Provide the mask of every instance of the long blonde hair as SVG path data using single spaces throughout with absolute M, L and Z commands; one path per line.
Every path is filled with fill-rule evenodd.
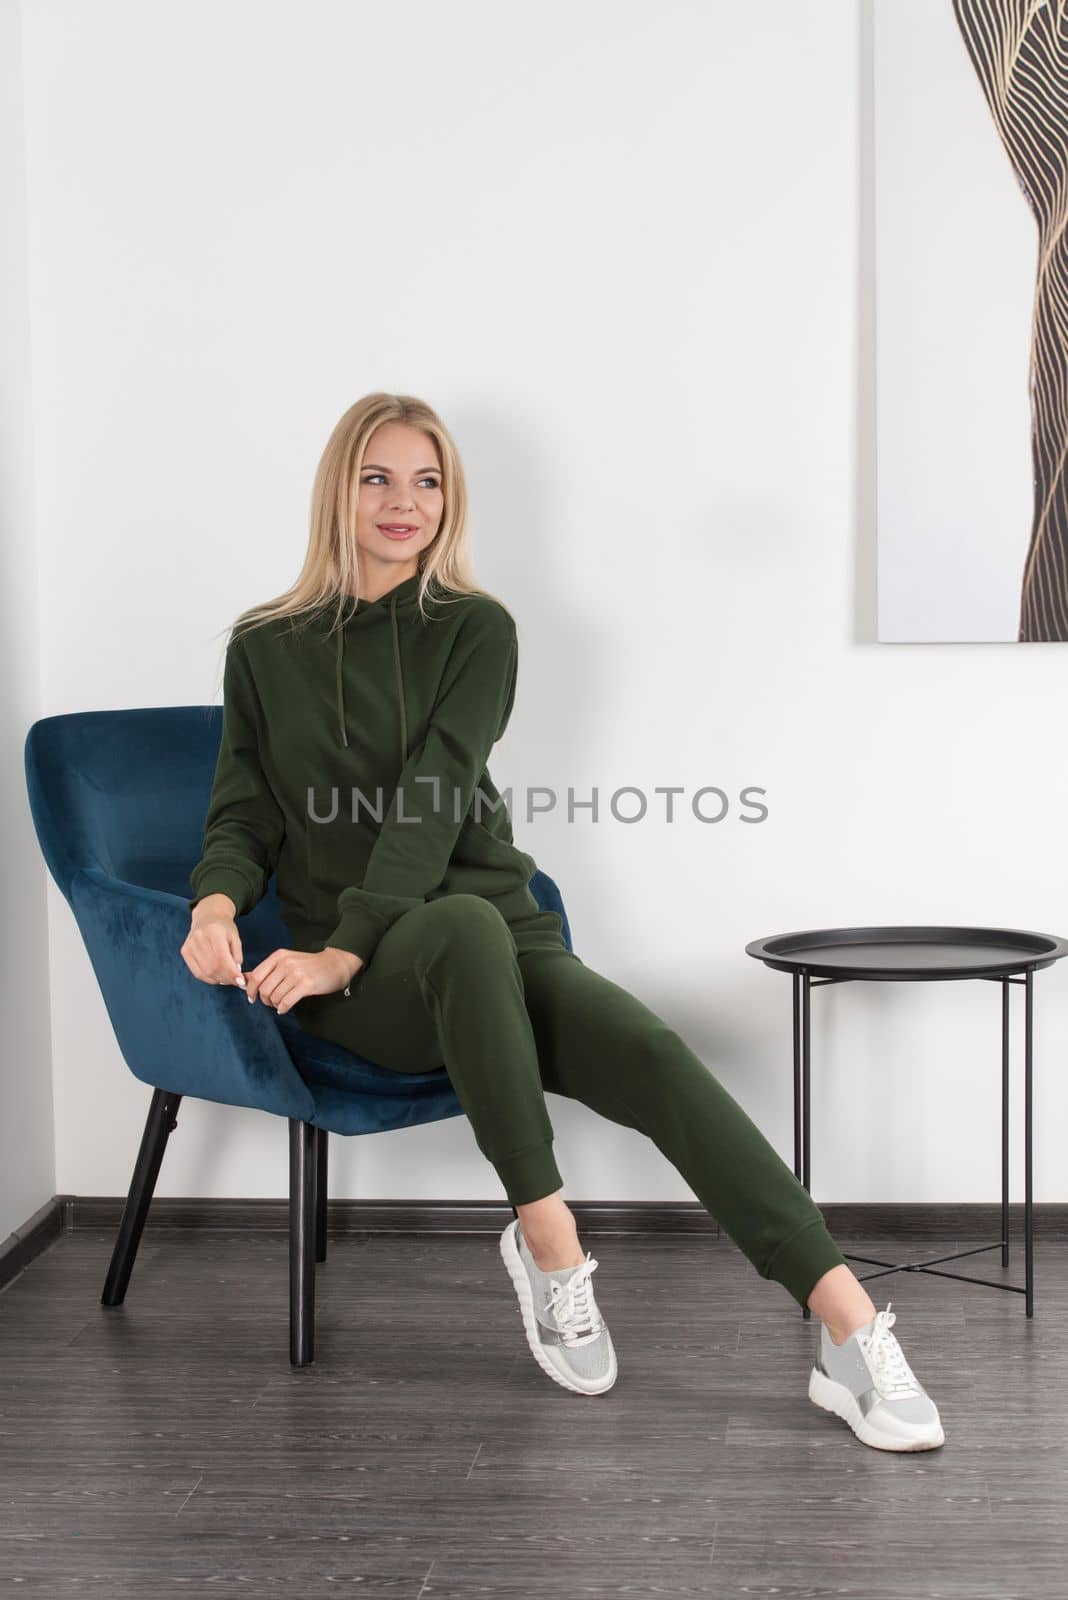
M 290 588 L 277 597 L 242 612 L 232 626 L 235 635 L 283 616 L 296 620 L 320 614 L 336 600 L 334 626 L 339 626 L 349 596 L 359 596 L 360 572 L 356 539 L 356 509 L 362 464 L 371 436 L 383 423 L 396 422 L 420 428 L 435 441 L 441 462 L 444 508 L 438 534 L 420 556 L 419 611 L 426 618 L 425 598 L 436 604 L 449 604 L 448 595 L 489 594 L 475 582 L 469 556 L 467 487 L 459 453 L 447 426 L 427 403 L 412 395 L 373 392 L 358 400 L 338 419 L 317 466 L 312 493 L 309 540 L 302 570 Z

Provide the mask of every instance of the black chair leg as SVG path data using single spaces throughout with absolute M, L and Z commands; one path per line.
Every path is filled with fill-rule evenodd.
M 317 1141 L 316 1250 L 316 1262 L 325 1262 L 327 1251 L 328 1137 L 328 1131 L 324 1128 L 317 1128 Z
M 114 1306 L 123 1303 L 169 1136 L 177 1125 L 177 1113 L 183 1096 L 156 1088 L 153 1094 L 118 1234 L 111 1258 L 101 1299 L 103 1306 Z
M 290 1359 L 293 1366 L 305 1366 L 314 1360 L 315 1269 L 317 1198 L 318 1130 L 313 1124 L 290 1117 Z

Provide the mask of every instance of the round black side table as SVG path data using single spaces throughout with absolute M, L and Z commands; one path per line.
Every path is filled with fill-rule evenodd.
M 815 986 L 848 981 L 940 981 L 978 978 L 1002 983 L 1001 1157 L 1002 1161 L 1001 1238 L 989 1244 L 937 1258 L 942 1262 L 1000 1247 L 1002 1267 L 1009 1263 L 1009 984 L 1022 985 L 1025 993 L 1024 1100 L 1025 1187 L 1024 1213 L 1025 1283 L 1022 1287 L 945 1271 L 915 1261 L 895 1264 L 843 1252 L 844 1256 L 883 1268 L 860 1281 L 902 1270 L 926 1272 L 1025 1295 L 1026 1316 L 1034 1315 L 1032 1160 L 1033 974 L 1068 954 L 1068 939 L 1018 929 L 927 926 L 882 927 L 806 930 L 754 940 L 746 945 L 746 953 L 775 969 L 793 973 L 793 1029 L 794 1173 L 810 1193 L 810 993 Z M 810 1308 L 802 1307 L 803 1317 L 811 1318 Z

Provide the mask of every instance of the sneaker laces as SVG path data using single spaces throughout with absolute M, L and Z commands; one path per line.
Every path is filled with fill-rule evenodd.
M 891 1330 L 897 1317 L 891 1310 L 892 1302 L 888 1302 L 886 1309 L 877 1313 L 871 1334 L 858 1333 L 858 1339 L 871 1366 L 877 1387 L 885 1395 L 889 1396 L 922 1392 L 896 1337 Z
M 564 1345 L 572 1347 L 589 1343 L 596 1339 L 606 1326 L 597 1308 L 589 1278 L 599 1263 L 587 1250 L 586 1259 L 563 1283 L 553 1278 L 550 1283 L 550 1297 L 545 1309 L 551 1315 Z

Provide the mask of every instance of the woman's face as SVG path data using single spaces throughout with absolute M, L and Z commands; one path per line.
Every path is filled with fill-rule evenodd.
M 360 474 L 356 518 L 356 536 L 361 567 L 370 585 L 378 586 L 384 581 L 391 587 L 418 572 L 420 554 L 436 537 L 444 513 L 443 478 L 435 441 L 421 429 L 392 421 L 379 426 L 369 440 Z M 403 524 L 414 530 L 405 537 L 393 536 L 384 529 Z

